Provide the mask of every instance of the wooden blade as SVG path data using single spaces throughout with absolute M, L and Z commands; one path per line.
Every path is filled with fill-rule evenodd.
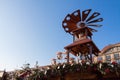
M 67 21 L 63 21 L 62 25 L 65 31 L 70 33 L 72 31 L 77 28 L 75 23 L 74 23 Z
M 91 11 L 91 9 L 87 9 L 89 10 L 84 10 L 82 13 L 82 21 L 84 21 L 87 17 Z
M 99 27 L 103 26 L 102 25 L 96 24 L 87 24 L 87 26 Z
M 71 18 L 77 22 L 81 21 L 81 17 L 80 10 L 78 10 L 74 12 L 70 15 Z
M 100 13 L 96 12 L 95 12 L 85 21 L 87 22 L 100 15 Z
M 88 29 L 93 32 L 97 32 L 97 30 L 90 28 Z
M 70 14 L 69 14 L 65 17 L 64 21 L 66 22 L 75 23 L 76 25 L 76 21 L 73 19 L 72 18 Z
M 103 18 L 98 18 L 98 19 L 88 22 L 87 23 L 87 24 L 92 23 L 100 22 L 103 21 Z
M 72 30 L 76 29 L 76 22 L 77 24 L 76 20 L 74 20 L 72 19 L 70 14 L 68 14 L 64 19 L 62 23 L 62 25 L 65 31 L 70 33 Z

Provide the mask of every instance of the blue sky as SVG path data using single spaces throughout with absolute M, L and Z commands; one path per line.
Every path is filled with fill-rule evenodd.
M 100 50 L 105 46 L 109 44 L 112 44 L 120 42 L 120 36 L 119 38 L 120 30 L 120 15 L 120 10 L 119 5 L 120 7 L 120 1 L 118 0 L 0 0 L 0 70 L 4 70 L 4 69 L 8 70 L 12 70 L 20 68 L 23 64 L 30 63 L 32 68 L 35 64 L 37 60 L 39 62 L 37 63 L 41 66 L 50 64 L 51 60 L 51 58 L 55 58 L 56 56 L 56 52 L 63 51 L 65 52 L 64 47 L 72 42 L 72 36 L 65 32 L 63 28 L 62 27 L 62 22 L 65 17 L 67 14 L 79 9 L 81 10 L 92 9 L 92 12 L 96 11 L 101 13 L 100 17 L 101 17 L 105 18 L 103 22 L 99 23 L 103 25 L 102 27 L 97 29 L 99 31 L 96 33 L 94 33 L 93 38 L 94 41 Z

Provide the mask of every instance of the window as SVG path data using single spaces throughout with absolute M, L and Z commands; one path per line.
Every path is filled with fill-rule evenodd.
M 115 60 L 119 59 L 119 54 L 118 53 L 114 53 L 114 58 Z
M 97 61 L 102 61 L 102 57 L 100 55 L 97 59 Z
M 110 62 L 111 60 L 111 56 L 110 55 L 106 55 L 106 62 Z
M 120 47 L 118 47 L 118 51 L 120 51 Z
M 116 61 L 118 62 L 116 63 L 120 64 L 120 59 Z
M 120 64 L 120 57 L 119 53 L 115 53 L 114 56 L 115 61 L 119 64 Z

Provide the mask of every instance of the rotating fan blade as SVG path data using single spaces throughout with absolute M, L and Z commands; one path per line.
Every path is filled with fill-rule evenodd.
M 92 23 L 100 22 L 103 21 L 103 18 L 98 18 L 98 19 L 88 22 L 87 23 L 87 24 Z
M 81 17 L 80 10 L 78 10 L 74 12 L 70 15 L 71 19 L 73 19 L 76 23 L 80 21 L 81 21 Z
M 89 10 L 84 10 L 82 13 L 82 21 L 84 21 L 87 17 L 91 11 L 91 9 L 87 9 Z
M 74 23 L 63 21 L 62 25 L 65 31 L 70 33 L 72 31 L 77 28 L 75 23 Z
M 67 22 L 75 23 L 76 25 L 76 21 L 72 19 L 70 14 L 69 14 L 65 17 L 64 21 Z
M 85 21 L 87 22 L 100 15 L 100 13 L 96 12 L 95 12 Z
M 97 30 L 90 28 L 88 29 L 93 32 L 97 32 Z
M 99 27 L 103 26 L 102 25 L 96 24 L 87 24 L 87 26 Z
M 71 30 L 76 29 L 76 21 L 72 19 L 70 14 L 68 14 L 65 18 L 62 23 L 62 25 L 65 31 L 70 33 L 70 31 L 73 31 Z
M 101 14 L 97 12 L 95 12 L 90 15 L 90 12 L 93 10 L 89 9 L 86 9 L 88 10 L 85 10 L 81 12 L 79 11 L 81 10 L 77 10 L 72 13 L 67 15 L 64 19 L 62 23 L 62 25 L 65 31 L 73 35 L 75 31 L 76 31 L 83 28 L 84 27 L 90 28 L 88 29 L 92 32 L 96 32 L 98 31 L 90 27 L 100 27 L 103 25 L 96 24 L 94 23 L 103 21 L 103 18 L 95 18 Z

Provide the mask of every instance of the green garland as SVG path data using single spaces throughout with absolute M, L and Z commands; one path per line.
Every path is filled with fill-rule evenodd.
M 65 63 L 61 64 L 48 66 L 48 68 L 46 68 L 42 69 L 42 70 L 38 68 L 36 69 L 31 69 L 31 72 L 28 78 L 28 80 L 49 80 L 51 78 L 59 76 L 62 77 L 60 78 L 64 77 L 65 74 L 70 73 L 77 73 L 75 72 L 84 73 L 89 72 L 95 74 L 97 74 L 99 78 L 100 77 L 101 77 L 108 74 L 113 73 L 117 75 L 118 76 L 120 76 L 120 65 L 115 62 L 109 63 L 104 63 L 100 61 L 98 63 L 94 63 L 90 64 L 90 62 L 88 65 L 88 62 L 84 62 L 76 64 L 69 64 Z M 18 74 L 17 76 L 16 74 L 17 78 L 16 80 L 20 80 L 18 78 Z
M 57 65 L 53 65 L 46 70 L 46 68 L 41 74 L 41 70 L 40 72 L 38 69 L 40 78 L 46 78 L 46 79 L 57 76 L 61 76 L 61 77 L 65 75 L 63 74 L 69 73 L 82 72 L 80 73 L 89 72 L 94 73 L 98 73 L 98 76 L 100 72 L 101 75 L 106 75 L 110 73 L 116 73 L 119 77 L 120 69 L 120 65 L 114 62 L 112 63 L 105 63 L 99 62 L 97 63 L 89 64 L 83 63 L 79 64 L 81 63 L 77 64 L 71 64 L 73 65 L 69 64 L 65 64 L 67 63 Z M 35 75 L 34 73 L 33 75 Z

